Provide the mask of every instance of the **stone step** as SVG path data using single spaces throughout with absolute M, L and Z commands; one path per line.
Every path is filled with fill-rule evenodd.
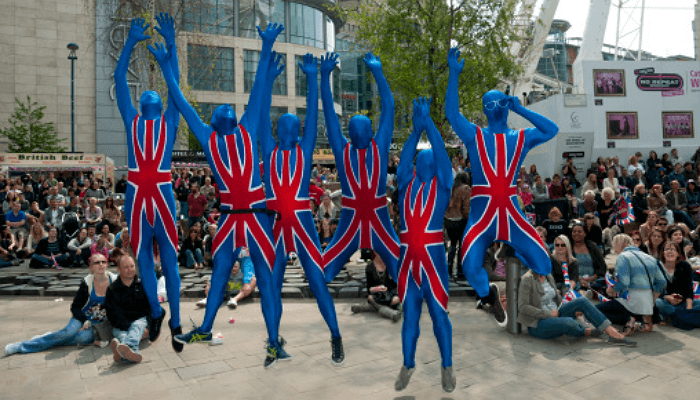
M 80 287 L 74 286 L 67 286 L 65 287 L 51 287 L 47 288 L 44 292 L 44 296 L 49 296 L 70 297 L 74 297 Z

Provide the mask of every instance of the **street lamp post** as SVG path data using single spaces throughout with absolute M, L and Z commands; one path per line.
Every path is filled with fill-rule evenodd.
M 70 51 L 68 58 L 71 62 L 71 152 L 75 152 L 74 140 L 75 132 L 74 104 L 74 64 L 77 59 L 76 51 L 80 48 L 76 43 L 70 43 L 66 46 Z

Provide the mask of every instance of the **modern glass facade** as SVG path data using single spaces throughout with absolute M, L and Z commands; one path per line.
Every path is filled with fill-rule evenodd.
M 254 84 L 255 76 L 261 53 L 259 51 L 251 50 L 244 50 L 244 93 L 250 93 Z M 287 80 L 286 67 L 273 83 L 272 94 L 274 95 L 287 95 Z M 279 54 L 281 57 L 281 64 L 286 65 L 286 54 Z
M 197 90 L 235 92 L 234 65 L 234 48 L 229 48 L 188 44 L 188 49 L 187 53 L 188 61 L 188 83 L 192 89 Z

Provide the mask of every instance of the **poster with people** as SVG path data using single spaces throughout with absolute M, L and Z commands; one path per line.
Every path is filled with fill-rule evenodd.
M 638 124 L 638 117 L 637 112 L 606 112 L 607 130 L 607 139 L 639 139 Z
M 617 96 L 622 97 L 626 96 L 625 73 L 624 69 L 601 69 L 595 70 L 594 68 L 593 73 L 594 92 L 596 97 L 609 96 Z
M 662 112 L 663 134 L 663 138 L 666 139 L 694 138 L 693 115 L 693 111 L 685 111 L 681 112 Z

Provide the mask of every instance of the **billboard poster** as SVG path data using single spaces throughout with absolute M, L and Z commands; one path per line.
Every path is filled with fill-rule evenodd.
M 594 93 L 596 97 L 615 96 L 622 97 L 626 96 L 625 77 L 625 71 L 622 69 L 594 69 L 593 71 Z
M 639 139 L 638 124 L 638 119 L 637 112 L 606 112 L 607 138 L 610 139 Z
M 663 139 L 681 139 L 694 138 L 693 115 L 692 111 L 683 111 L 681 112 L 662 112 L 663 134 Z

